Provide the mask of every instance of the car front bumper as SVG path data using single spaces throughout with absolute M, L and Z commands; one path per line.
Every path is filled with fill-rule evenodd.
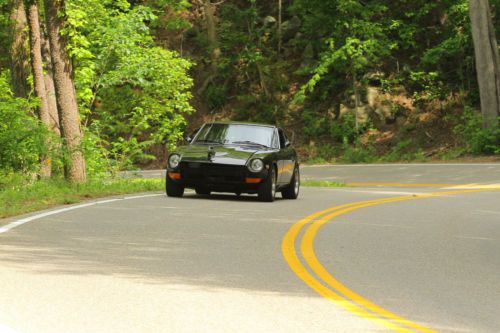
M 167 181 L 171 181 L 188 188 L 202 188 L 206 190 L 217 192 L 233 192 L 256 193 L 262 183 L 267 179 L 269 172 L 267 168 L 258 173 L 250 172 L 245 165 L 230 165 L 210 163 L 188 162 L 181 162 L 177 169 L 167 169 Z

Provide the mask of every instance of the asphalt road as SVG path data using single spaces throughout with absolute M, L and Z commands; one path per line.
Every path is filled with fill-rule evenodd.
M 302 177 L 307 179 L 328 180 L 341 182 L 363 186 L 370 186 L 374 183 L 385 185 L 428 184 L 434 185 L 459 184 L 469 184 L 473 183 L 482 184 L 488 184 L 494 182 L 499 182 L 500 176 L 500 163 L 484 163 L 482 164 L 378 164 L 331 165 L 301 166 Z M 163 178 L 166 172 L 162 170 L 151 170 L 138 172 L 146 178 Z
M 188 192 L 183 199 L 166 198 L 164 194 L 114 198 L 0 221 L 0 332 L 337 332 L 435 331 L 450 332 L 500 332 L 500 284 L 500 164 L 485 165 L 419 166 L 313 167 L 302 170 L 305 176 L 356 183 L 370 183 L 353 188 L 303 188 L 298 201 L 279 200 L 271 204 L 259 202 L 248 196 L 217 195 L 206 198 Z

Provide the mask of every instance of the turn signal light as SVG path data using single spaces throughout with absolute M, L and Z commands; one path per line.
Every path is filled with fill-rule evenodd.
M 180 180 L 181 178 L 181 174 L 176 172 L 169 172 L 168 175 L 170 179 L 175 180 Z
M 249 184 L 256 184 L 261 183 L 262 179 L 260 178 L 246 178 L 246 183 Z

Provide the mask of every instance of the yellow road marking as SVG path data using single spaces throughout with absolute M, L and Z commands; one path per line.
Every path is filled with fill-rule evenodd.
M 317 212 L 299 221 L 291 227 L 285 236 L 282 243 L 282 252 L 285 259 L 296 275 L 314 290 L 324 297 L 334 302 L 349 311 L 361 317 L 378 323 L 392 330 L 399 332 L 436 332 L 431 329 L 403 318 L 371 302 L 348 288 L 332 276 L 319 261 L 315 254 L 313 245 L 315 237 L 320 227 L 335 217 L 362 208 L 387 203 L 467 193 L 481 192 L 485 189 L 471 189 L 431 193 L 363 201 L 338 206 Z M 296 251 L 295 243 L 302 229 L 307 226 L 307 229 L 301 241 L 301 250 L 303 258 L 310 268 L 321 280 L 316 279 L 301 262 Z
M 353 182 L 345 184 L 348 187 L 396 187 L 419 188 L 448 188 L 455 187 L 465 186 L 467 185 L 451 184 L 445 184 L 423 183 L 394 183 L 386 182 L 388 183 L 370 182 Z
M 282 245 L 282 253 L 289 265 L 295 273 L 298 276 L 310 287 L 322 296 L 334 302 L 350 312 L 361 317 L 371 320 L 397 332 L 412 332 L 407 329 L 402 328 L 396 325 L 391 322 L 378 317 L 353 303 L 345 299 L 324 285 L 308 272 L 306 268 L 302 264 L 295 250 L 295 240 L 303 227 L 313 219 L 322 215 L 322 214 L 353 205 L 354 204 L 348 204 L 338 207 L 337 207 L 316 213 L 298 222 L 294 225 L 292 227 L 284 237 Z
M 500 190 L 500 184 L 467 184 L 465 185 L 456 185 L 452 187 L 449 188 L 451 189 L 473 189 L 496 190 Z

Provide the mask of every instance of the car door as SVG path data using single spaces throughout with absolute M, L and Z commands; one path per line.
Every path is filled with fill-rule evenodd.
M 293 173 L 296 161 L 296 157 L 294 149 L 291 147 L 291 143 L 282 129 L 278 129 L 278 132 L 280 144 L 280 149 L 279 158 L 282 165 L 278 164 L 278 183 L 283 185 L 290 183 Z

